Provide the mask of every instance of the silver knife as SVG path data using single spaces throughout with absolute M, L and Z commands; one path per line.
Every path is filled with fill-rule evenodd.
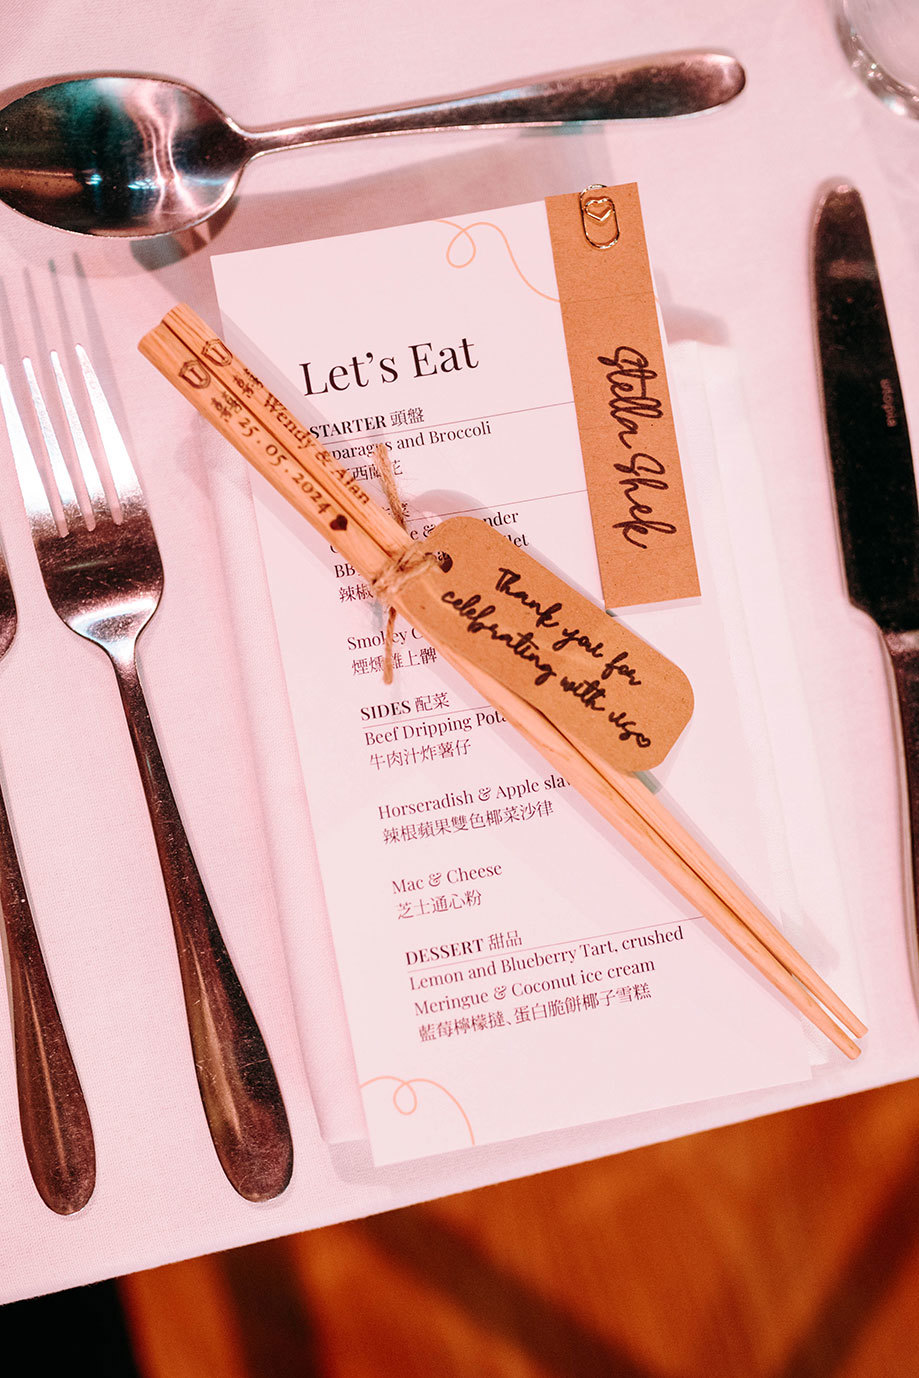
M 876 622 L 892 663 L 905 757 L 914 895 L 919 884 L 919 502 L 905 410 L 876 261 L 862 199 L 856 189 L 842 184 L 824 194 L 817 212 L 813 248 L 813 270 L 818 343 L 827 438 L 835 488 L 837 511 L 850 601 Z

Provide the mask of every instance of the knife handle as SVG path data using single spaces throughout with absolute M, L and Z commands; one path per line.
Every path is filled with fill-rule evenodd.
M 907 801 L 911 851 L 914 904 L 914 923 L 919 925 L 919 631 L 889 632 L 882 633 L 892 667 L 898 702 L 906 772 Z M 916 948 L 912 959 L 916 963 Z

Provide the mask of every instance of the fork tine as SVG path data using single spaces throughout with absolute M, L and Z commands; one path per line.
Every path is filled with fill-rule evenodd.
M 4 366 L 0 363 L 0 399 L 21 491 L 30 522 L 38 524 L 42 533 L 59 535 L 58 523 L 50 505 Z
M 142 499 L 141 487 L 116 421 L 85 349 L 77 343 L 75 349 L 82 370 L 87 392 L 108 464 L 115 492 L 122 507 L 133 500 Z
M 109 506 L 97 468 L 65 375 L 57 351 L 51 349 L 50 357 L 58 390 L 93 514 L 98 519 L 108 516 Z
M 33 405 L 50 465 L 52 476 L 62 505 L 65 524 L 69 528 L 83 523 L 83 516 L 63 454 L 30 359 L 26 356 L 22 362 L 31 394 Z

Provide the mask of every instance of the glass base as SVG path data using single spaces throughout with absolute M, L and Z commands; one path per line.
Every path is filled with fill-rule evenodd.
M 894 112 L 912 118 L 919 119 L 919 91 L 903 83 L 889 74 L 867 48 L 859 35 L 852 27 L 844 15 L 839 15 L 837 22 L 837 30 L 842 47 L 851 67 L 874 94 Z

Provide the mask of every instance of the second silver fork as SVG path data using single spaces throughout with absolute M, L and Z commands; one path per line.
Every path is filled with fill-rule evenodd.
M 51 507 L 17 411 L 7 409 L 7 425 L 37 555 L 50 601 L 65 625 L 106 651 L 114 668 L 147 801 L 173 924 L 195 1066 L 203 1105 L 219 1160 L 236 1191 L 251 1200 L 266 1200 L 284 1191 L 292 1172 L 292 1143 L 284 1105 L 267 1049 L 218 928 L 170 785 L 144 697 L 136 660 L 136 641 L 158 606 L 164 582 L 158 547 L 140 486 L 118 428 L 84 349 L 75 348 L 120 511 L 113 512 L 57 353 L 51 352 L 52 367 L 78 465 L 85 484 L 91 517 L 84 515 L 30 360 L 22 361 L 66 528 L 63 533 Z
M 3 795 L 0 788 L 0 903 L 6 934 L 17 1087 L 22 1137 L 30 1172 L 41 1197 L 58 1214 L 70 1214 L 83 1208 L 92 1194 L 95 1180 L 95 1151 L 90 1118 L 42 952 Z M 17 617 L 11 584 L 4 557 L 0 551 L 0 659 L 5 655 L 13 640 Z

